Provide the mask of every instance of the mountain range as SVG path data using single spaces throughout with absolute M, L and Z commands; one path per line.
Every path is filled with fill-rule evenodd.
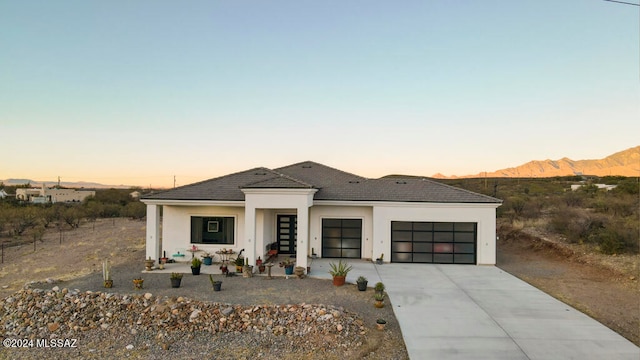
M 483 172 L 475 175 L 455 176 L 447 176 L 440 174 L 436 174 L 431 177 L 436 178 L 444 179 L 463 178 L 500 177 L 528 178 L 531 177 L 548 177 L 578 175 L 609 176 L 616 175 L 634 177 L 640 176 L 640 145 L 632 148 L 612 154 L 602 159 L 592 160 L 573 160 L 566 157 L 558 160 L 537 160 L 531 161 L 519 166 L 497 170 L 493 172 Z
M 578 175 L 609 176 L 616 175 L 634 177 L 640 176 L 640 145 L 613 154 L 602 159 L 592 160 L 573 160 L 566 157 L 558 160 L 535 160 L 516 167 L 507 168 L 490 172 L 484 172 L 474 175 L 454 176 L 446 176 L 439 173 L 432 176 L 432 178 L 441 179 L 470 178 L 495 177 L 518 177 L 522 178 L 535 177 L 548 177 Z M 112 188 L 126 189 L 136 187 L 129 185 L 108 185 L 92 182 L 59 182 L 61 186 L 69 188 L 85 188 L 89 189 Z M 10 186 L 21 185 L 29 183 L 33 186 L 41 186 L 43 182 L 26 179 L 4 179 L 0 183 Z M 53 181 L 43 181 L 49 187 L 59 184 Z
M 43 183 L 48 187 L 51 187 L 59 185 L 65 188 L 74 188 L 97 189 L 113 188 L 116 189 L 127 189 L 135 187 L 131 185 L 108 185 L 92 182 L 68 182 L 62 181 L 59 183 L 55 181 L 36 181 L 29 179 L 21 179 L 9 178 L 11 179 L 0 180 L 0 184 L 1 183 L 8 186 L 18 186 L 20 185 L 29 184 L 33 187 L 41 187 Z

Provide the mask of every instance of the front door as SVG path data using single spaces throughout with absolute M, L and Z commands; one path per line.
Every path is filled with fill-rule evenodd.
M 281 254 L 296 254 L 297 222 L 297 215 L 277 215 L 277 232 L 278 252 Z

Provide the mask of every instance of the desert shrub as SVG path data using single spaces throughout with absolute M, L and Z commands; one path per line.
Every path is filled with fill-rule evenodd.
M 563 198 L 564 202 L 567 206 L 574 207 L 581 207 L 584 201 L 584 196 L 577 192 L 572 191 L 564 194 Z
M 119 217 L 122 207 L 116 204 L 104 204 L 102 209 L 103 211 L 101 215 L 104 218 Z
M 84 212 L 82 208 L 78 206 L 68 206 L 62 211 L 61 215 L 63 220 L 67 224 L 72 228 L 78 228 L 81 221 L 85 216 Z
M 141 219 L 145 217 L 146 215 L 146 205 L 141 202 L 137 201 L 133 202 L 131 202 L 124 207 L 122 216 L 126 216 L 132 219 Z
M 505 200 L 502 206 L 504 207 L 504 214 L 512 221 L 521 216 L 527 203 L 527 199 L 519 196 L 512 196 Z
M 535 219 L 541 217 L 543 209 L 544 209 L 547 202 L 548 198 L 543 199 L 539 198 L 531 198 L 526 201 L 525 205 L 521 212 L 521 216 L 526 219 Z
M 575 193 L 579 194 L 583 193 L 592 196 L 596 194 L 600 189 L 594 184 L 586 184 L 576 189 Z
M 603 223 L 602 218 L 594 216 L 583 209 L 564 207 L 555 211 L 551 218 L 549 223 L 551 230 L 563 235 L 566 237 L 567 241 L 574 243 L 581 243 L 588 239 L 591 232 L 602 227 Z
M 639 178 L 628 178 L 618 182 L 617 187 L 612 190 L 615 193 L 623 193 L 627 194 L 636 195 L 640 193 L 640 185 Z
M 623 240 L 620 235 L 614 229 L 610 228 L 603 228 L 595 230 L 589 237 L 590 242 L 597 244 L 601 252 L 605 254 L 615 254 L 623 252 L 625 249 L 625 244 Z

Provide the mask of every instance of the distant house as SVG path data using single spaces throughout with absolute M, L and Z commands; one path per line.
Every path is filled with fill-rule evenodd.
M 607 191 L 609 191 L 617 187 L 617 185 L 597 184 L 591 184 L 597 187 L 599 189 L 604 189 Z M 587 186 L 587 184 L 573 184 L 575 185 L 571 185 L 571 190 L 574 191 L 575 191 L 585 186 Z
M 221 249 L 243 250 L 250 264 L 254 264 L 258 256 L 265 258 L 270 248 L 295 257 L 297 265 L 306 267 L 308 257 L 313 253 L 324 258 L 374 259 L 383 254 L 385 262 L 468 264 L 496 264 L 496 208 L 503 203 L 499 199 L 450 186 L 426 178 L 412 177 L 369 179 L 313 162 L 308 161 L 275 169 L 260 167 L 144 196 L 140 200 L 147 205 L 146 257 L 157 259 L 166 251 L 167 257 L 195 246 L 212 254 Z
M 142 194 L 138 191 L 134 191 L 130 193 L 129 196 L 134 199 L 139 199 L 141 195 Z
M 34 203 L 46 203 L 69 202 L 81 202 L 89 196 L 95 196 L 95 191 L 83 190 L 68 189 L 48 188 L 43 184 L 41 188 L 20 188 L 16 189 L 16 198 L 19 200 Z
M 5 189 L 0 189 L 0 199 L 3 199 L 7 197 L 9 195 L 3 190 Z

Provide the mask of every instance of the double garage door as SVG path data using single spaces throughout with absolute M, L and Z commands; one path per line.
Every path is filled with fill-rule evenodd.
M 392 247 L 391 262 L 417 263 L 476 264 L 476 256 L 477 223 L 463 222 L 414 222 L 392 221 L 391 226 L 391 237 Z

